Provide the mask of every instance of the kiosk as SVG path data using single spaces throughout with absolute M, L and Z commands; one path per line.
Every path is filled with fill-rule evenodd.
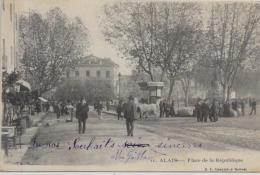
M 140 86 L 141 90 L 146 91 L 148 90 L 149 92 L 148 102 L 149 104 L 153 103 L 157 103 L 157 101 L 161 98 L 162 94 L 162 90 L 164 86 L 164 83 L 162 82 L 154 82 L 150 81 L 152 82 L 139 82 L 138 85 Z

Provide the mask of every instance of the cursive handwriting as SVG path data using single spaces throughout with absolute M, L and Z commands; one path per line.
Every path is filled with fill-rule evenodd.
M 148 152 L 147 150 L 137 150 L 133 149 L 129 150 L 122 149 L 118 149 L 116 152 L 116 154 L 110 157 L 114 160 L 118 160 L 122 161 L 126 163 L 132 160 L 151 160 L 152 158 Z
M 96 137 L 92 137 L 90 141 L 88 142 L 90 143 L 85 144 L 80 142 L 80 138 L 76 138 L 73 142 L 73 146 L 69 146 L 69 150 L 74 149 L 81 149 L 88 150 L 92 149 L 95 150 L 107 148 L 114 148 L 115 144 L 112 140 L 111 138 L 106 139 L 101 142 L 101 143 L 96 141 Z
M 149 144 L 135 143 L 128 143 L 126 140 L 124 147 L 130 148 L 131 147 L 140 147 L 145 148 L 143 147 L 148 147 L 151 145 Z

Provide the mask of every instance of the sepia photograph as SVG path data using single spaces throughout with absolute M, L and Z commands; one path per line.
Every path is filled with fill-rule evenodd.
M 229 173 L 260 172 L 260 11 L 260 1 L 224 1 L 130 0 L 0 0 L 1 107 L 1 130 L 0 171 L 80 171 L 137 172 L 141 171 L 156 172 L 222 172 Z

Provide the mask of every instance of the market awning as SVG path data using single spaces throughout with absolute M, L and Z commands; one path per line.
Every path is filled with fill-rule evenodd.
M 37 98 L 44 102 L 48 102 L 48 100 L 42 97 Z
M 15 83 L 21 85 L 25 87 L 30 90 L 31 90 L 31 86 L 30 83 L 27 82 L 27 81 L 20 79 L 22 80 L 19 80 Z

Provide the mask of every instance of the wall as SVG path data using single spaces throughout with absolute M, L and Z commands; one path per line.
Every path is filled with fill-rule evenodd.
M 0 24 L 1 30 L 1 54 L 2 68 L 3 68 L 9 73 L 13 71 L 17 67 L 18 63 L 17 59 L 16 58 L 16 50 L 17 36 L 16 38 L 17 32 L 17 21 L 17 15 L 15 11 L 15 5 L 14 0 L 2 0 L 1 3 L 1 26 Z

